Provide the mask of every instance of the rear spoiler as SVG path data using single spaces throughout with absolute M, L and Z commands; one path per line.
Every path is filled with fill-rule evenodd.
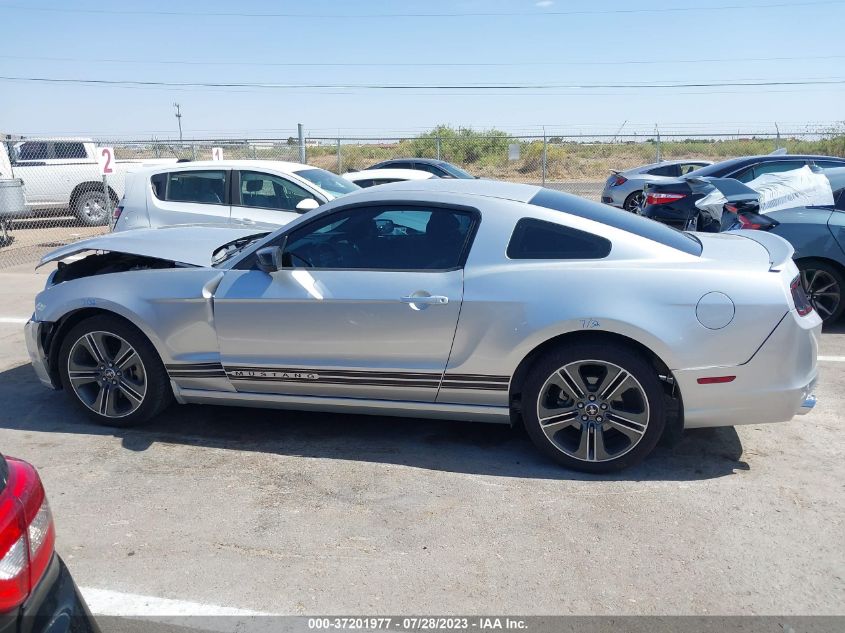
M 794 247 L 787 241 L 779 236 L 766 231 L 752 230 L 737 230 L 727 232 L 739 236 L 755 241 L 766 249 L 769 253 L 770 267 L 770 271 L 775 272 L 779 272 L 788 261 L 791 261 L 795 251 Z

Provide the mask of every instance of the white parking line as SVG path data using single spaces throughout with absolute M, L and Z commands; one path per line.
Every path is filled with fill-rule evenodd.
M 29 319 L 25 317 L 0 317 L 0 324 L 25 324 Z
M 134 617 L 147 616 L 232 616 L 249 617 L 267 615 L 272 614 L 242 609 L 171 599 L 86 587 L 80 587 L 81 592 L 93 615 Z
M 818 356 L 818 361 L 831 362 L 845 362 L 845 356 Z

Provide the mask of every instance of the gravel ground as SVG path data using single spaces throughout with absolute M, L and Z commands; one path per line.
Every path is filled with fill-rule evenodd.
M 823 361 L 817 410 L 789 423 L 688 432 L 676 448 L 661 447 L 643 465 L 614 476 L 586 476 L 563 470 L 543 459 L 520 431 L 477 424 L 177 405 L 147 428 L 123 431 L 94 426 L 60 393 L 47 392 L 37 382 L 24 354 L 22 326 L 8 321 L 27 316 L 45 277 L 20 268 L 0 273 L 3 295 L 0 335 L 0 451 L 34 462 L 43 477 L 58 526 L 57 548 L 81 586 L 285 614 L 326 613 L 717 614 L 842 614 L 845 609 L 845 417 L 845 362 Z M 821 354 L 845 357 L 845 325 L 823 335 Z

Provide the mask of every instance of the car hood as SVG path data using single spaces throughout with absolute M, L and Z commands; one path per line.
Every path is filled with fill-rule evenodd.
M 42 257 L 36 268 L 50 262 L 60 260 L 85 251 L 106 251 L 145 256 L 198 266 L 211 266 L 212 253 L 220 246 L 228 242 L 259 233 L 261 229 L 251 228 L 230 228 L 199 226 L 182 226 L 150 229 L 140 229 L 111 233 L 75 242 L 54 250 Z

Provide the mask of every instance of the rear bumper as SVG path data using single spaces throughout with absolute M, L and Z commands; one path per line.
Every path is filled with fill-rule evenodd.
M 669 205 L 645 205 L 641 211 L 641 215 L 658 221 L 676 228 L 684 228 L 687 224 L 689 217 L 689 210 L 680 211 Z
M 816 314 L 802 318 L 793 310 L 786 315 L 750 360 L 738 366 L 680 370 L 673 372 L 683 399 L 685 427 L 690 428 L 738 425 L 788 421 L 796 415 L 809 413 L 817 402 L 814 393 L 818 374 L 817 369 L 818 342 L 821 332 L 821 320 Z M 732 382 L 716 384 L 698 384 L 698 378 L 726 375 L 737 376 Z
M 622 208 L 626 197 L 630 192 L 618 187 L 605 186 L 602 193 L 601 198 L 602 203 L 603 203 Z
M 46 386 L 57 391 L 60 387 L 55 383 L 50 373 L 47 357 L 43 345 L 43 328 L 51 324 L 30 320 L 25 324 L 25 340 L 28 353 L 34 370 L 39 380 Z
M 0 625 L 0 633 L 101 633 L 67 568 L 58 555 L 54 556 L 44 576 L 22 607 L 12 614 L 7 614 L 4 627 Z

